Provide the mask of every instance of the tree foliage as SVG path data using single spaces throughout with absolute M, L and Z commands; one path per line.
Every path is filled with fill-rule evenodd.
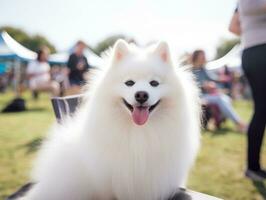
M 18 42 L 31 50 L 36 52 L 39 48 L 43 46 L 47 46 L 50 50 L 53 54 L 56 50 L 54 46 L 43 36 L 38 34 L 34 35 L 30 35 L 23 30 L 18 28 L 16 28 L 9 26 L 3 26 L 5 27 L 0 27 L 0 32 L 3 31 L 5 31 L 13 38 Z
M 240 43 L 240 39 L 238 38 L 234 39 L 225 39 L 221 40 L 221 41 L 218 46 L 216 50 L 216 59 L 220 58 L 227 54 L 235 45 Z

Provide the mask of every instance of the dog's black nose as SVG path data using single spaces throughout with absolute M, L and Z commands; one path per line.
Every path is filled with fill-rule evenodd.
M 136 101 L 140 103 L 141 104 L 145 103 L 148 99 L 149 97 L 148 93 L 144 91 L 140 91 L 136 93 L 135 96 Z

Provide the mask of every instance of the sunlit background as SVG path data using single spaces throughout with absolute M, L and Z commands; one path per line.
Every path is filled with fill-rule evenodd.
M 72 45 L 77 39 L 82 39 L 92 46 L 96 46 L 98 42 L 109 36 L 119 34 L 134 38 L 139 44 L 143 45 L 155 40 L 167 40 L 178 55 L 196 48 L 205 48 L 209 58 L 214 58 L 216 51 L 216 47 L 223 38 L 231 38 L 234 36 L 228 32 L 228 24 L 231 16 L 236 6 L 236 0 L 230 0 L 217 1 L 213 0 L 158 0 L 154 1 L 150 0 L 117 0 L 109 1 L 99 0 L 95 1 L 89 0 L 47 0 L 43 1 L 35 0 L 5 0 L 1 2 L 0 11 L 0 26 L 9 25 L 21 28 L 31 34 L 42 34 L 55 46 L 57 50 L 63 50 Z
M 201 57 L 201 64 L 219 85 L 219 89 L 215 95 L 222 95 L 233 100 L 225 104 L 231 106 L 245 123 L 249 123 L 252 113 L 252 102 L 250 88 L 241 69 L 241 57 L 242 49 L 239 38 L 228 32 L 228 27 L 232 16 L 237 5 L 237 0 L 93 0 L 0 0 L 0 199 L 4 199 L 30 180 L 29 176 L 34 158 L 51 125 L 57 121 L 51 101 L 51 96 L 67 96 L 82 93 L 82 89 L 69 84 L 71 67 L 67 65 L 70 55 L 77 50 L 74 46 L 78 40 L 84 41 L 87 45 L 83 53 L 86 57 L 91 68 L 101 68 L 103 61 L 100 57 L 101 53 L 111 46 L 119 38 L 124 38 L 128 41 L 134 41 L 142 47 L 156 41 L 161 40 L 167 40 L 173 51 L 173 58 L 181 65 L 187 65 L 192 64 L 192 52 L 197 49 L 204 49 L 207 54 L 207 61 Z M 244 176 L 244 171 L 246 167 L 246 135 L 237 129 L 236 124 L 228 118 L 224 118 L 223 114 L 213 106 L 203 105 L 207 109 L 204 113 L 206 123 L 202 130 L 202 146 L 195 165 L 190 174 L 187 187 L 192 190 L 225 199 L 234 200 L 259 200 L 266 199 L 266 185 L 248 181 Z M 40 67 L 36 52 L 46 46 L 50 49 L 50 54 L 45 61 L 50 79 L 48 85 L 56 83 L 60 93 L 55 94 L 51 89 L 44 91 L 30 87 L 31 76 L 29 70 L 31 64 L 37 62 L 36 69 Z M 264 147 L 261 162 L 266 166 L 266 150 Z M 7 109 L 20 103 L 14 110 Z

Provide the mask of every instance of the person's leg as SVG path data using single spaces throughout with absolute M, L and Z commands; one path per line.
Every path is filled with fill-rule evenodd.
M 59 83 L 55 81 L 51 81 L 50 83 L 51 91 L 52 95 L 55 96 L 60 96 L 60 84 Z
M 211 113 L 215 123 L 216 128 L 219 129 L 225 117 L 224 117 L 219 108 L 217 104 L 209 104 L 208 106 L 210 107 Z
M 55 82 L 56 81 L 52 81 L 50 82 L 45 83 L 38 85 L 37 85 L 35 90 L 38 91 L 50 92 L 52 95 L 53 96 L 59 96 L 60 91 L 60 87 L 59 83 Z
M 248 129 L 248 146 L 247 153 L 248 169 L 255 171 L 261 170 L 260 161 L 260 154 L 264 133 L 266 121 L 266 92 L 265 94 L 266 88 L 266 60 L 265 55 L 266 49 L 266 45 L 253 48 L 244 51 L 242 59 L 243 63 L 243 67 L 246 76 L 250 84 L 254 101 L 254 113 Z
M 259 170 L 261 169 L 260 162 L 260 154 L 264 133 L 266 119 L 265 112 L 266 114 L 265 106 L 262 107 L 261 104 L 256 103 L 255 99 L 259 97 L 255 95 L 254 97 L 255 107 L 253 116 L 248 129 L 248 169 L 255 170 Z M 266 103 L 266 98 L 265 101 Z
M 222 113 L 225 117 L 230 119 L 236 123 L 240 123 L 241 122 L 239 117 L 234 110 L 229 99 L 226 95 L 204 95 L 203 99 L 204 98 L 208 103 L 216 104 L 219 108 Z

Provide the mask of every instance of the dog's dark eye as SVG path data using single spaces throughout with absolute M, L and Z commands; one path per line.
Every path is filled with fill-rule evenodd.
M 130 87 L 134 85 L 136 83 L 134 81 L 130 80 L 129 80 L 125 82 L 125 86 L 126 85 Z
M 153 81 L 150 81 L 150 85 L 153 87 L 157 87 L 159 84 L 159 82 L 155 80 L 151 80 Z

